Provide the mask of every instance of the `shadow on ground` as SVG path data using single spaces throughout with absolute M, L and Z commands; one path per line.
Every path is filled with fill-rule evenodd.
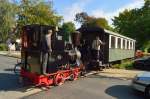
M 112 85 L 114 86 L 108 87 L 105 91 L 105 93 L 115 98 L 116 99 L 146 99 L 144 95 L 144 93 L 138 91 L 133 89 L 132 88 L 130 85 L 120 85 L 119 83 L 116 85 Z M 130 83 L 130 79 L 126 78 L 114 77 L 103 76 L 99 75 L 96 73 L 92 75 L 87 76 L 89 77 L 87 78 L 97 78 L 102 79 L 103 78 L 110 79 L 114 80 L 113 79 L 119 80 L 123 82 L 124 80 L 128 80 Z
M 0 91 L 7 91 L 17 89 L 22 87 L 22 85 L 18 83 L 18 77 L 20 76 L 10 73 L 0 73 Z
M 0 92 L 3 91 L 7 92 L 5 91 L 11 91 L 22 92 L 22 93 L 31 91 L 36 89 L 40 89 L 41 91 L 45 91 L 50 89 L 51 87 L 52 86 L 47 87 L 43 86 L 36 86 L 27 81 L 23 83 L 19 83 L 19 75 L 10 73 L 0 73 Z M 8 70 L 9 72 L 9 69 Z
M 138 92 L 138 91 L 132 89 L 130 86 L 126 85 L 116 85 L 112 86 L 106 89 L 105 92 L 107 94 L 117 99 L 134 99 L 135 99 L 136 96 L 136 99 L 141 99 L 145 99 L 144 94 L 142 92 Z M 129 97 L 127 98 L 127 96 L 131 96 Z
M 36 86 L 32 86 L 28 84 L 24 85 L 23 83 L 19 83 L 19 75 L 14 74 L 10 73 L 0 73 L 0 91 L 13 91 L 26 92 L 35 87 Z

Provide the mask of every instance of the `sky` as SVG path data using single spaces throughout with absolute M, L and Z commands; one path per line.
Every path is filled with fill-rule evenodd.
M 88 15 L 96 17 L 103 17 L 107 19 L 109 24 L 111 25 L 112 24 L 112 20 L 111 20 L 114 16 L 118 16 L 120 12 L 122 12 L 126 9 L 130 9 L 139 8 L 143 6 L 144 4 L 144 0 L 53 0 L 53 7 L 55 10 L 59 15 L 63 16 L 64 20 L 64 22 L 68 22 L 71 21 L 75 23 L 77 28 L 78 26 L 79 28 L 79 24 L 78 24 L 74 21 L 75 15 L 76 13 L 83 12 L 87 12 L 88 14 Z

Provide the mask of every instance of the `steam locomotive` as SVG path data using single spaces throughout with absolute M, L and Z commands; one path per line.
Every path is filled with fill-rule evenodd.
M 77 64 L 76 60 L 77 62 L 78 57 L 80 57 L 80 53 L 77 49 L 75 45 L 77 45 L 77 42 L 74 40 L 76 39 L 78 34 L 74 33 L 74 35 L 72 39 L 74 44 L 73 44 L 72 48 L 68 49 L 65 48 L 65 43 L 63 39 L 63 35 L 54 27 L 43 25 L 38 25 L 34 24 L 36 25 L 28 25 L 23 27 L 22 31 L 22 41 L 21 58 L 23 65 L 22 63 L 21 74 L 21 78 L 26 78 L 31 82 L 34 84 L 39 85 L 43 85 L 41 84 L 48 85 L 52 85 L 52 84 L 56 85 L 60 85 L 64 83 L 64 81 L 68 79 L 72 80 L 76 80 L 79 75 L 80 71 L 80 65 L 82 64 Z M 52 30 L 51 43 L 52 51 L 48 57 L 48 59 L 46 69 L 46 74 L 43 74 L 43 54 L 42 50 L 44 46 L 43 43 L 44 38 L 46 35 L 48 31 L 48 30 Z
M 60 31 L 57 30 L 56 27 L 41 25 L 33 24 L 35 25 L 27 25 L 22 28 L 22 31 L 21 35 L 22 39 L 21 60 L 23 64 L 22 65 L 21 71 L 20 75 L 21 79 L 28 78 L 33 84 L 38 85 L 50 85 L 54 84 L 55 85 L 59 85 L 63 84 L 65 80 L 76 80 L 78 77 L 84 70 L 96 68 L 96 69 L 100 69 L 106 66 L 109 66 L 110 63 L 121 60 L 134 57 L 135 49 L 135 40 L 131 38 L 109 31 L 99 27 L 82 27 L 80 28 L 75 32 L 71 34 L 69 42 L 65 42 L 63 38 L 64 34 Z M 51 41 L 52 52 L 49 53 L 46 69 L 46 73 L 48 74 L 43 74 L 43 56 L 42 52 L 43 46 L 43 40 L 49 30 L 52 30 Z M 92 43 L 93 41 L 96 37 L 99 37 L 101 41 L 105 43 L 105 44 L 101 46 L 101 48 L 100 61 L 95 60 L 95 55 L 93 55 Z

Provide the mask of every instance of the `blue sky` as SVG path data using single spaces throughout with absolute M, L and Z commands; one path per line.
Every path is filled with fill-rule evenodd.
M 108 21 L 110 25 L 112 23 L 111 19 L 115 16 L 118 16 L 119 13 L 126 9 L 140 8 L 144 4 L 144 0 L 53 0 L 54 8 L 58 14 L 63 16 L 64 18 L 64 22 L 73 21 L 74 19 L 75 14 L 83 11 L 88 13 L 89 15 L 97 17 L 105 17 Z

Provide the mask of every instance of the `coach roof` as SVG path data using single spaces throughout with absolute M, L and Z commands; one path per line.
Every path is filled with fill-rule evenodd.
M 137 41 L 134 39 L 130 38 L 126 36 L 120 35 L 122 34 L 117 33 L 104 29 L 105 33 L 106 33 L 120 37 L 130 40 Z

